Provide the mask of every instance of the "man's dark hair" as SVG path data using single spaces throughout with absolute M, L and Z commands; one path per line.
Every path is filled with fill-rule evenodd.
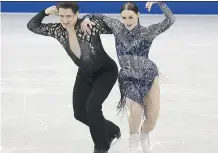
M 59 2 L 57 6 L 58 11 L 60 9 L 58 8 L 71 9 L 74 14 L 76 14 L 79 10 L 80 8 L 78 4 L 76 3 L 78 2 L 71 1 L 73 2 L 69 1 L 65 1 L 67 2 Z

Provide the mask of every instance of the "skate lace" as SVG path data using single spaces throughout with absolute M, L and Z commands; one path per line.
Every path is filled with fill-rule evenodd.
M 151 147 L 150 136 L 148 133 L 148 146 Z

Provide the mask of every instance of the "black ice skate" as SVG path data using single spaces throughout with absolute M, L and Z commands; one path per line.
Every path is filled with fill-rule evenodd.
M 120 139 L 121 137 L 121 133 L 119 129 L 117 132 L 117 133 L 112 136 L 109 140 L 110 147 L 111 146 L 112 146 L 117 143 Z
M 99 150 L 95 148 L 94 153 L 108 153 L 108 151 L 103 150 Z

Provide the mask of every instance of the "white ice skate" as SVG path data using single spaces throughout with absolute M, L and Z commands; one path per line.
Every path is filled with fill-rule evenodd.
M 151 149 L 150 145 L 149 134 L 146 134 L 141 132 L 140 137 L 140 142 L 143 152 L 144 153 L 151 153 Z
M 130 152 L 131 153 L 137 153 L 138 149 L 138 147 L 140 139 L 140 135 L 138 134 L 130 134 L 129 140 Z

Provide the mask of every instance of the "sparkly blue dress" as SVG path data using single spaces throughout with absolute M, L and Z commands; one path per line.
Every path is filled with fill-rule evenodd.
M 172 12 L 164 2 L 159 2 L 157 3 L 160 7 L 166 18 L 161 22 L 157 24 L 154 24 L 148 27 L 144 27 L 139 24 L 132 30 L 128 30 L 123 23 L 116 19 L 112 19 L 106 16 L 99 14 L 93 14 L 85 15 L 82 19 L 88 18 L 92 21 L 100 20 L 103 21 L 102 23 L 109 27 L 112 31 L 115 37 L 115 41 L 117 54 L 119 62 L 121 68 L 119 72 L 118 82 L 121 94 L 121 99 L 118 105 L 118 109 L 123 109 L 126 103 L 126 97 L 140 104 L 144 109 L 144 98 L 151 88 L 153 84 L 155 77 L 159 75 L 158 69 L 155 63 L 150 60 L 148 56 L 150 48 L 154 39 L 160 34 L 167 30 L 175 22 L 175 18 Z

